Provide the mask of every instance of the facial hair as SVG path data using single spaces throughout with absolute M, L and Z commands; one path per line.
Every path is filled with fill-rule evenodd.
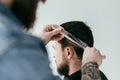
M 62 64 L 57 68 L 58 73 L 61 75 L 68 76 L 69 66 L 68 67 L 68 63 L 65 59 Z

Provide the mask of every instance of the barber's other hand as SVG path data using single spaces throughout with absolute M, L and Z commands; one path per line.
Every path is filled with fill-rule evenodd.
M 61 33 L 64 29 L 60 26 L 55 24 L 53 25 L 48 25 L 44 26 L 44 28 L 40 34 L 40 36 L 39 37 L 44 40 L 44 41 L 46 45 L 49 41 L 53 40 L 57 40 L 58 41 L 64 38 L 64 36 L 62 35 L 60 35 L 60 31 Z M 59 28 L 55 29 L 52 28 L 54 26 Z
M 82 65 L 83 67 L 86 63 L 91 62 L 95 62 L 100 66 L 102 63 L 103 59 L 107 58 L 105 57 L 107 56 L 103 56 L 100 52 L 100 51 L 93 47 L 92 48 L 88 47 L 86 47 L 83 54 Z

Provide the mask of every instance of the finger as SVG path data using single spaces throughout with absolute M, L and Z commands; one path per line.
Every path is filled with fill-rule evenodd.
M 49 32 L 53 30 L 52 27 L 52 25 L 45 25 L 44 31 Z
M 51 36 L 54 36 L 61 33 L 63 30 L 62 26 L 61 28 L 60 26 L 59 28 L 54 30 L 50 32 Z
M 60 36 L 56 36 L 52 38 L 53 42 L 54 40 L 57 41 L 61 40 L 65 37 L 62 35 L 58 35 Z
M 52 27 L 56 28 L 54 29 L 61 27 L 59 25 L 55 24 L 52 25 Z
M 102 57 L 103 60 L 107 58 L 106 57 L 104 54 Z
M 90 47 L 87 46 L 84 50 L 84 51 L 90 48 Z
M 46 32 L 49 32 L 53 30 L 54 30 L 55 27 L 55 29 L 60 28 L 60 26 L 56 24 L 48 24 L 50 25 L 46 25 L 46 29 L 44 29 L 48 31 Z

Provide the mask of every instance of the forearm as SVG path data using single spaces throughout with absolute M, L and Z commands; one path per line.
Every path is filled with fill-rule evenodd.
M 82 79 L 80 80 L 101 80 L 101 78 L 98 64 L 95 62 L 88 62 L 90 63 L 85 63 L 87 64 L 83 65 L 82 70 Z

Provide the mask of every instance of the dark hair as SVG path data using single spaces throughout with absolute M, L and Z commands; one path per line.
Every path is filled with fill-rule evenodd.
M 37 5 L 39 1 L 45 2 L 45 0 L 14 0 L 13 2 L 12 9 L 11 7 L 12 12 L 16 15 L 18 19 L 20 19 L 25 26 L 23 27 L 27 29 L 28 29 L 32 27 L 33 27 L 34 22 L 36 18 L 36 13 Z
M 93 47 L 94 39 L 93 40 L 93 35 L 91 30 L 84 22 L 78 21 L 69 21 L 71 22 L 67 22 L 60 25 L 61 26 L 67 31 L 73 35 L 77 38 L 78 38 L 85 42 L 85 44 L 86 42 L 89 47 Z M 81 49 L 81 48 L 77 46 L 77 47 L 71 44 L 73 42 L 71 42 L 65 38 L 64 38 L 58 42 L 61 43 L 62 47 L 62 49 L 63 49 L 68 46 L 71 45 L 73 46 L 76 52 L 78 57 L 81 58 L 82 58 L 83 53 L 83 49 Z

